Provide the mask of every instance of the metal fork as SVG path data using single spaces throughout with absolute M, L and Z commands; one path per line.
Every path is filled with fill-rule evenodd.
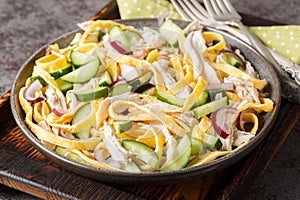
M 171 0 L 171 1 L 175 8 L 179 13 L 185 20 L 198 20 L 202 25 L 216 28 L 217 29 L 223 30 L 239 38 L 247 43 L 251 43 L 250 42 L 247 36 L 243 34 L 238 30 L 231 26 L 237 27 L 239 25 L 234 21 L 217 21 L 211 14 L 207 12 L 201 4 L 196 0 Z M 270 48 L 268 54 L 272 53 L 272 54 L 280 64 L 282 67 L 278 66 L 277 62 L 273 59 L 276 64 L 277 68 L 276 70 L 281 80 L 283 87 L 283 96 L 299 103 L 300 101 L 300 94 L 299 88 L 300 80 L 300 67 L 286 58 L 273 51 Z M 296 79 L 292 80 L 286 72 L 288 72 Z M 267 48 L 262 45 L 259 40 L 259 42 L 265 50 Z M 217 12 L 221 13 L 220 8 Z M 241 20 L 241 18 L 235 11 L 236 15 L 237 14 Z M 232 6 L 230 7 L 234 10 Z

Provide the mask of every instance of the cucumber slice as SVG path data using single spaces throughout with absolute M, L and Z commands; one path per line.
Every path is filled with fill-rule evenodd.
M 86 64 L 98 59 L 96 56 L 91 55 L 72 50 L 70 54 L 70 56 L 72 63 L 76 69 Z
M 39 81 L 43 87 L 47 86 L 47 83 L 41 76 L 37 75 L 39 76 L 34 76 L 30 77 L 30 81 L 33 82 L 36 80 L 40 80 Z
M 244 65 L 243 64 L 242 62 L 241 64 L 241 60 L 237 58 L 234 54 L 235 53 L 225 53 L 221 56 L 224 61 L 233 66 L 238 68 Z
M 71 160 L 73 160 L 77 162 L 84 163 L 86 162 L 80 157 L 76 154 L 71 152 L 71 151 L 62 147 L 57 146 L 55 149 L 56 152 L 61 155 Z
M 125 83 L 121 83 L 116 85 L 111 89 L 111 90 L 109 94 L 109 96 L 114 96 L 123 94 L 129 92 L 131 92 L 132 88 L 133 87 L 129 84 Z
M 59 89 L 65 94 L 66 94 L 66 92 L 72 89 L 73 89 L 73 84 L 66 82 L 61 79 L 56 79 L 56 82 Z
M 76 96 L 79 101 L 84 102 L 94 100 L 102 97 L 107 96 L 108 92 L 108 88 L 107 86 L 105 87 L 101 87 L 95 90 L 93 89 L 94 90 L 89 90 L 80 92 L 76 91 L 75 93 L 75 91 L 73 92 Z
M 195 106 L 197 107 L 205 104 L 207 101 L 209 94 L 208 96 L 208 92 L 205 92 L 205 91 L 201 93 L 194 105 Z
M 192 144 L 191 139 L 189 135 L 184 135 L 182 139 L 180 141 L 176 148 L 176 152 L 177 156 L 171 161 L 167 163 L 164 163 L 162 167 L 161 166 L 161 171 L 176 170 L 182 169 L 182 168 L 186 166 L 190 159 L 190 158 L 192 151 Z
M 141 172 L 141 170 L 135 162 L 131 161 L 132 162 L 128 162 L 128 163 L 124 165 L 124 170 L 130 172 Z
M 133 46 L 139 42 L 142 38 L 141 34 L 138 33 L 138 32 L 130 30 L 126 30 L 125 29 L 124 34 L 130 46 Z
M 83 83 L 88 81 L 93 77 L 95 76 L 98 71 L 99 68 L 101 63 L 99 59 L 97 59 L 88 63 L 73 71 L 61 77 L 61 79 L 67 82 L 74 83 Z
M 137 78 L 131 81 L 130 84 L 132 86 L 132 90 L 133 92 L 137 90 L 144 85 L 148 83 L 149 83 L 149 82 L 153 76 L 153 72 L 152 71 L 148 71 L 148 72 Z
M 192 146 L 191 155 L 198 155 L 203 154 L 207 151 L 206 150 L 202 142 L 199 140 L 195 138 L 191 138 Z
M 228 97 L 227 96 L 222 98 L 208 103 L 193 109 L 193 113 L 195 118 L 198 119 L 215 111 L 228 105 L 229 103 Z
M 208 95 L 211 102 L 212 101 L 213 101 L 220 98 L 226 97 L 226 92 L 223 90 L 220 90 L 216 91 L 209 91 Z
M 179 46 L 178 41 L 179 36 L 181 35 L 185 35 L 185 32 L 178 26 L 170 20 L 166 20 L 159 28 L 159 30 L 162 36 L 166 37 L 165 38 L 171 46 L 176 47 L 178 47 Z
M 158 158 L 156 154 L 153 150 L 152 148 L 143 143 L 135 141 L 136 140 L 123 140 L 122 143 L 123 147 L 134 155 L 139 159 L 150 165 L 152 168 L 156 168 L 158 164 Z
M 80 139 L 86 139 L 90 138 L 90 131 L 89 133 L 90 126 L 89 129 L 85 130 L 75 133 L 75 136 Z
M 57 79 L 62 76 L 66 74 L 71 72 L 72 70 L 72 65 L 70 65 L 62 69 L 57 70 L 59 71 L 51 72 L 50 75 L 55 79 Z
M 167 93 L 156 89 L 156 95 L 157 99 L 159 99 L 161 101 L 168 103 L 172 105 L 175 105 L 180 107 L 184 105 L 185 100 L 184 99 L 175 97 L 174 95 L 168 94 Z
M 112 82 L 112 80 L 110 75 L 108 71 L 104 71 L 100 76 L 99 84 L 98 84 L 100 87 L 105 86 L 109 86 Z
M 221 148 L 222 144 L 221 140 L 217 137 L 212 135 L 206 134 L 204 134 L 203 142 L 205 146 L 209 147 L 211 149 L 217 149 L 217 150 Z
M 114 126 L 117 131 L 121 133 L 124 132 L 125 132 L 132 128 L 132 121 L 128 120 L 123 120 L 125 121 L 116 121 L 114 122 Z
M 112 26 L 108 33 L 110 37 L 110 41 L 112 42 L 113 41 L 118 41 L 122 47 L 123 48 L 127 50 L 130 50 L 130 45 L 124 33 L 124 32 L 119 25 L 116 25 Z
M 95 122 L 95 116 L 93 111 L 93 107 L 91 103 L 87 103 L 80 107 L 75 113 L 73 118 L 71 122 L 72 125 L 76 124 L 77 125 L 76 128 L 77 131 L 75 132 L 79 133 L 83 131 L 85 131 L 91 127 Z

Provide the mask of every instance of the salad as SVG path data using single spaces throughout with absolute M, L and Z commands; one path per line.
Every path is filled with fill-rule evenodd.
M 61 47 L 57 44 L 50 45 L 44 56 L 36 60 L 33 72 L 19 92 L 20 103 L 26 115 L 25 121 L 31 130 L 42 143 L 67 158 L 93 167 L 130 172 L 141 172 L 150 171 L 157 172 L 175 170 L 204 164 L 231 153 L 246 144 L 258 133 L 263 122 L 259 118 L 263 113 L 273 111 L 274 102 L 263 92 L 267 82 L 259 77 L 250 62 L 245 59 L 239 50 L 227 43 L 221 34 L 204 30 L 196 21 L 181 29 L 171 19 L 166 19 L 156 28 L 147 27 L 137 28 L 108 20 L 88 21 L 78 25 L 83 30 L 77 33 L 67 47 Z

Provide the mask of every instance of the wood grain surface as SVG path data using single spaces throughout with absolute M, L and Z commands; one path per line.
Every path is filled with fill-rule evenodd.
M 0 183 L 9 187 L 14 188 L 43 199 L 241 199 L 250 188 L 254 185 L 257 178 L 266 168 L 300 117 L 300 105 L 289 102 L 283 99 L 279 116 L 269 134 L 257 148 L 238 162 L 223 170 L 210 175 L 185 182 L 178 180 L 178 184 L 162 185 L 118 185 L 106 184 L 77 175 L 62 168 L 58 165 L 48 160 L 36 150 L 33 147 L 28 141 L 17 126 L 13 118 L 10 108 L 10 94 L 8 91 L 0 100 Z M 101 18 L 111 19 L 118 16 L 116 9 L 116 5 L 113 1 L 102 10 L 92 19 Z M 244 16 L 244 20 L 248 21 L 248 25 L 260 25 L 262 24 L 269 25 L 272 23 L 248 16 Z

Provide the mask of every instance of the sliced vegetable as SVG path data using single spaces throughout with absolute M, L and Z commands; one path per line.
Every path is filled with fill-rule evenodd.
M 219 52 L 219 56 L 221 56 L 225 62 L 227 62 L 229 64 L 238 68 L 240 67 L 244 67 L 245 65 L 245 63 L 241 57 L 233 51 L 229 50 L 223 50 Z
M 66 94 L 66 92 L 72 89 L 73 89 L 73 84 L 66 82 L 59 78 L 60 79 L 56 79 L 56 82 L 59 89 L 65 94 Z
M 143 143 L 135 141 L 136 140 L 123 140 L 122 143 L 123 147 L 134 155 L 139 159 L 150 165 L 152 168 L 156 168 L 158 164 L 158 158 L 156 154 L 153 150 L 152 148 Z
M 149 83 L 149 82 L 151 79 L 153 75 L 153 72 L 151 71 L 149 71 L 147 72 L 141 76 L 131 81 L 130 84 L 132 86 L 132 90 L 133 92 L 137 90 L 146 84 Z
M 157 99 L 159 99 L 161 101 L 168 103 L 172 105 L 175 105 L 180 107 L 184 105 L 185 100 L 181 98 L 178 98 L 173 95 L 167 93 L 159 90 L 157 88 L 156 91 L 156 95 Z
M 124 34 L 128 42 L 130 47 L 132 47 L 138 43 L 142 38 L 141 34 L 138 33 L 138 32 L 130 30 L 126 30 L 125 29 Z
M 129 92 L 131 92 L 132 88 L 132 86 L 130 84 L 126 83 L 120 83 L 111 88 L 109 95 L 110 96 L 114 96 L 123 94 Z
M 23 96 L 24 96 L 24 97 L 28 102 L 35 103 L 42 101 L 44 101 L 46 98 L 43 96 L 41 96 L 35 97 L 35 93 L 40 89 L 43 87 L 39 80 L 37 79 L 31 83 L 30 84 L 26 89 Z
M 33 82 L 36 80 L 38 80 L 41 84 L 43 87 L 47 86 L 47 84 L 45 80 L 40 76 L 32 76 L 31 78 L 30 76 L 30 81 Z
M 93 100 L 98 99 L 102 97 L 107 96 L 108 92 L 108 88 L 107 86 L 105 87 L 101 87 L 97 89 L 88 90 L 86 91 L 73 91 L 73 92 L 76 96 L 79 101 L 84 102 Z
M 110 86 L 108 85 L 112 84 L 112 79 L 108 71 L 104 71 L 100 76 L 99 84 L 97 84 L 101 87 L 106 86 Z
M 184 135 L 182 139 L 180 141 L 175 150 L 175 157 L 169 162 L 164 163 L 162 167 L 161 166 L 161 171 L 173 170 L 177 170 L 181 169 L 186 166 L 189 161 L 192 151 L 192 144 L 191 139 L 189 135 Z
M 194 105 L 195 106 L 197 107 L 205 104 L 207 101 L 209 94 L 208 92 L 203 91 L 198 98 Z
M 208 103 L 198 107 L 194 109 L 193 110 L 194 117 L 197 119 L 201 119 L 200 118 L 209 114 L 215 111 L 228 105 L 229 103 L 228 97 L 224 97 L 219 99 Z
M 57 146 L 55 149 L 56 152 L 61 155 L 71 160 L 82 163 L 85 163 L 85 161 L 79 156 L 77 154 L 73 153 L 69 150 L 62 147 Z
M 91 55 L 84 53 L 83 53 L 76 51 L 72 50 L 74 51 L 71 51 L 70 56 L 72 63 L 76 69 L 77 68 L 78 68 L 86 64 L 98 59 L 96 56 Z
M 134 172 L 141 172 L 141 170 L 135 162 L 131 161 L 132 162 L 129 162 L 124 165 L 124 169 L 125 171 Z
M 169 20 L 165 20 L 161 26 L 159 27 L 159 31 L 165 38 L 171 46 L 176 47 L 178 47 L 178 39 L 180 36 L 181 35 L 185 35 L 185 32 L 178 26 L 170 20 L 168 19 Z
M 225 139 L 228 137 L 231 132 L 231 128 L 236 119 L 238 114 L 238 110 L 236 108 L 230 107 L 226 107 L 218 110 L 212 114 L 212 124 L 214 129 L 217 133 L 221 137 Z
M 123 120 L 125 121 L 116 121 L 114 122 L 114 126 L 117 131 L 121 133 L 124 132 L 129 131 L 127 130 L 131 129 L 132 125 L 132 121 L 128 120 Z
M 71 72 L 61 77 L 61 79 L 67 82 L 74 83 L 83 83 L 88 81 L 93 77 L 95 76 L 98 71 L 99 67 L 101 63 L 99 59 L 97 59 L 95 60 L 90 62 Z
M 72 70 L 72 65 L 70 65 L 62 69 L 57 70 L 59 71 L 51 72 L 50 75 L 55 79 L 57 79 L 62 76 L 66 74 L 71 72 Z
M 204 154 L 206 151 L 205 147 L 201 141 L 195 138 L 191 138 L 192 146 L 191 155 L 197 155 Z
M 222 144 L 221 140 L 217 137 L 209 134 L 204 134 L 203 142 L 205 146 L 210 148 L 211 149 L 217 149 L 217 150 L 221 148 Z
M 90 104 L 92 103 L 87 103 L 79 108 L 75 113 L 71 123 L 73 125 L 77 125 L 77 133 L 79 133 L 83 131 L 86 131 L 89 127 L 95 123 L 95 116 L 93 110 L 93 106 Z

